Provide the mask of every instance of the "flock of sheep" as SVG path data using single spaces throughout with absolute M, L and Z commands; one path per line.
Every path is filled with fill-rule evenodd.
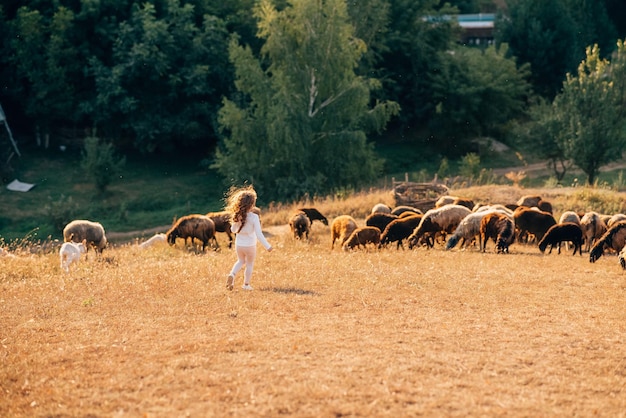
M 383 204 L 376 204 L 365 220 L 365 226 L 359 227 L 356 220 L 350 215 L 339 215 L 330 223 L 331 251 L 338 244 L 346 251 L 362 248 L 373 247 L 380 250 L 394 244 L 398 250 L 406 245 L 411 249 L 421 245 L 431 249 L 436 245 L 449 250 L 458 246 L 465 247 L 478 246 L 479 251 L 486 251 L 488 242 L 493 241 L 497 253 L 508 253 L 510 245 L 515 242 L 537 245 L 541 252 L 557 248 L 560 254 L 562 243 L 573 244 L 573 254 L 582 254 L 584 246 L 592 263 L 599 259 L 606 251 L 617 253 L 620 264 L 626 270 L 626 214 L 602 215 L 595 212 L 577 213 L 573 211 L 565 211 L 558 220 L 553 216 L 552 205 L 538 196 L 524 196 L 515 204 L 476 205 L 472 200 L 451 196 L 443 196 L 436 202 L 435 207 L 425 212 L 410 206 L 389 207 Z M 142 249 L 160 242 L 166 242 L 173 246 L 177 239 L 201 241 L 203 252 L 206 247 L 219 248 L 216 233 L 225 233 L 229 240 L 228 247 L 232 247 L 233 238 L 230 228 L 230 216 L 226 211 L 184 216 L 177 220 L 166 233 L 157 234 L 141 244 Z M 78 261 L 92 247 L 99 257 L 108 244 L 103 226 L 99 223 L 86 220 L 75 220 L 66 225 L 63 231 L 64 242 L 59 251 L 61 268 L 68 273 L 71 264 Z M 312 223 L 318 221 L 328 226 L 329 220 L 315 208 L 297 208 L 290 217 L 288 223 L 294 239 L 308 240 Z
M 557 220 L 553 215 L 552 205 L 538 196 L 524 196 L 515 204 L 476 205 L 472 200 L 453 196 L 443 196 L 436 202 L 435 207 L 424 213 L 417 208 L 406 206 L 391 208 L 383 204 L 374 205 L 371 213 L 365 220 L 365 226 L 360 227 L 351 215 L 341 215 L 335 218 L 330 225 L 332 250 L 338 241 L 345 251 L 370 245 L 381 249 L 395 242 L 397 248 L 404 248 L 405 242 L 409 249 L 419 246 L 433 247 L 438 243 L 448 251 L 459 244 L 466 247 L 478 244 L 479 250 L 485 252 L 489 241 L 493 241 L 497 253 L 508 253 L 510 245 L 515 241 L 522 243 L 537 245 L 541 252 L 557 248 L 559 254 L 563 243 L 573 245 L 573 254 L 582 254 L 584 245 L 590 256 L 590 262 L 594 262 L 607 251 L 617 253 L 622 268 L 626 269 L 626 214 L 602 215 L 595 212 L 578 213 L 566 210 Z M 290 218 L 289 225 L 295 239 L 307 239 L 311 225 L 316 218 L 328 226 L 328 220 L 313 208 L 297 210 Z M 314 210 L 314 218 L 309 215 Z

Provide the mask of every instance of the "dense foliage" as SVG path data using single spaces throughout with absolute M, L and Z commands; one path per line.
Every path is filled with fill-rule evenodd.
M 605 59 L 615 51 L 615 40 L 626 35 L 623 19 L 624 4 L 615 0 L 506 0 L 360 0 L 275 0 L 266 3 L 259 0 L 153 0 L 145 2 L 130 0 L 93 1 L 7 0 L 0 7 L 0 101 L 21 141 L 57 145 L 71 143 L 82 149 L 87 132 L 95 132 L 122 153 L 132 150 L 146 154 L 193 150 L 194 160 L 214 159 L 215 165 L 228 181 L 250 180 L 267 182 L 266 187 L 283 196 L 347 186 L 372 177 L 382 167 L 369 142 L 386 140 L 382 130 L 445 157 L 457 158 L 471 151 L 475 136 L 490 136 L 507 142 L 513 119 L 523 122 L 536 95 L 550 103 L 559 93 L 567 74 L 575 72 L 588 47 L 597 44 Z M 460 26 L 450 16 L 456 13 L 498 12 L 496 48 L 474 49 L 459 43 Z M 313 119 L 300 111 L 309 105 L 312 88 L 317 89 L 316 107 L 343 90 L 352 93 L 321 107 Z M 259 152 L 248 160 L 227 158 L 241 141 Z M 309 24 L 340 37 L 319 45 L 311 36 Z M 338 9 L 344 10 L 339 27 L 335 28 Z M 333 10 L 316 16 L 315 7 Z M 339 155 L 347 150 L 359 150 L 355 155 Z M 252 12 L 261 8 L 272 15 Z M 0 148 L 3 165 L 8 159 Z M 236 117 L 247 119 L 240 127 Z M 319 72 L 312 81 L 311 68 Z

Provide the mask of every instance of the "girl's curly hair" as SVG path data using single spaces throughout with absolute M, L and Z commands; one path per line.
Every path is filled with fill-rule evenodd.
M 251 185 L 238 189 L 234 188 L 229 191 L 227 198 L 227 203 L 226 210 L 231 213 L 231 218 L 233 222 L 241 222 L 240 231 L 245 224 L 247 217 L 247 213 L 255 207 L 257 196 L 256 192 Z

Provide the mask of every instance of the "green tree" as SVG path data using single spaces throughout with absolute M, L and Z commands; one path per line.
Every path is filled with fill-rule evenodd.
M 240 94 L 238 98 L 224 101 L 219 120 L 225 135 L 221 147 L 217 150 L 213 166 L 231 182 L 251 181 L 263 193 L 271 197 L 292 198 L 370 182 L 380 173 L 381 163 L 367 139 L 366 132 L 383 129 L 390 117 L 398 111 L 398 105 L 392 102 L 370 103 L 370 92 L 380 85 L 375 80 L 358 77 L 354 72 L 367 46 L 353 34 L 344 0 L 314 1 L 294 1 L 280 12 L 266 0 L 262 0 L 255 10 L 258 20 L 259 36 L 265 40 L 261 60 L 254 57 L 250 48 L 239 45 L 237 38 L 231 41 L 230 56 L 236 70 L 236 87 Z
M 205 15 L 200 26 L 195 24 L 196 17 L 193 6 L 189 4 L 179 5 L 179 0 L 168 0 L 163 2 L 161 11 L 148 2 L 134 7 L 130 19 L 119 24 L 111 58 L 112 64 L 94 57 L 91 61 L 96 87 L 96 124 L 106 136 L 132 138 L 135 148 L 146 153 L 158 150 L 168 151 L 180 146 L 198 146 L 200 141 L 216 141 L 216 116 L 222 94 L 226 93 L 225 86 L 229 86 L 227 50 L 227 33 L 222 21 L 210 15 Z
M 515 61 L 507 56 L 506 44 L 499 47 L 491 46 L 484 50 L 472 48 L 457 47 L 445 59 L 445 64 L 437 75 L 433 76 L 433 97 L 437 102 L 437 110 L 431 121 L 431 131 L 447 155 L 461 155 L 469 151 L 468 140 L 480 136 L 502 137 L 510 120 L 523 115 L 530 89 L 527 79 L 529 75 L 528 64 L 517 68 Z
M 100 194 L 104 193 L 113 180 L 118 177 L 126 161 L 125 157 L 117 157 L 112 143 L 102 142 L 96 135 L 85 138 L 81 162 L 81 168 L 86 172 L 87 176 L 93 178 L 97 190 Z
M 613 161 L 620 159 L 626 146 L 626 50 L 624 42 L 621 40 L 611 62 L 600 57 L 600 52 L 597 46 L 587 48 L 586 57 L 579 66 L 577 76 L 568 74 L 561 93 L 555 99 L 553 105 L 553 114 L 561 134 L 556 138 L 567 157 L 586 174 L 588 184 L 594 184 L 601 167 Z

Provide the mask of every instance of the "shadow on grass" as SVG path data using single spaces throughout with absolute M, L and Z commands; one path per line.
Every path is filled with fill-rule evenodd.
M 288 288 L 272 287 L 274 288 L 267 288 L 267 290 L 277 293 L 303 295 L 318 296 L 321 294 L 320 293 L 308 290 L 293 288 L 292 287 Z

